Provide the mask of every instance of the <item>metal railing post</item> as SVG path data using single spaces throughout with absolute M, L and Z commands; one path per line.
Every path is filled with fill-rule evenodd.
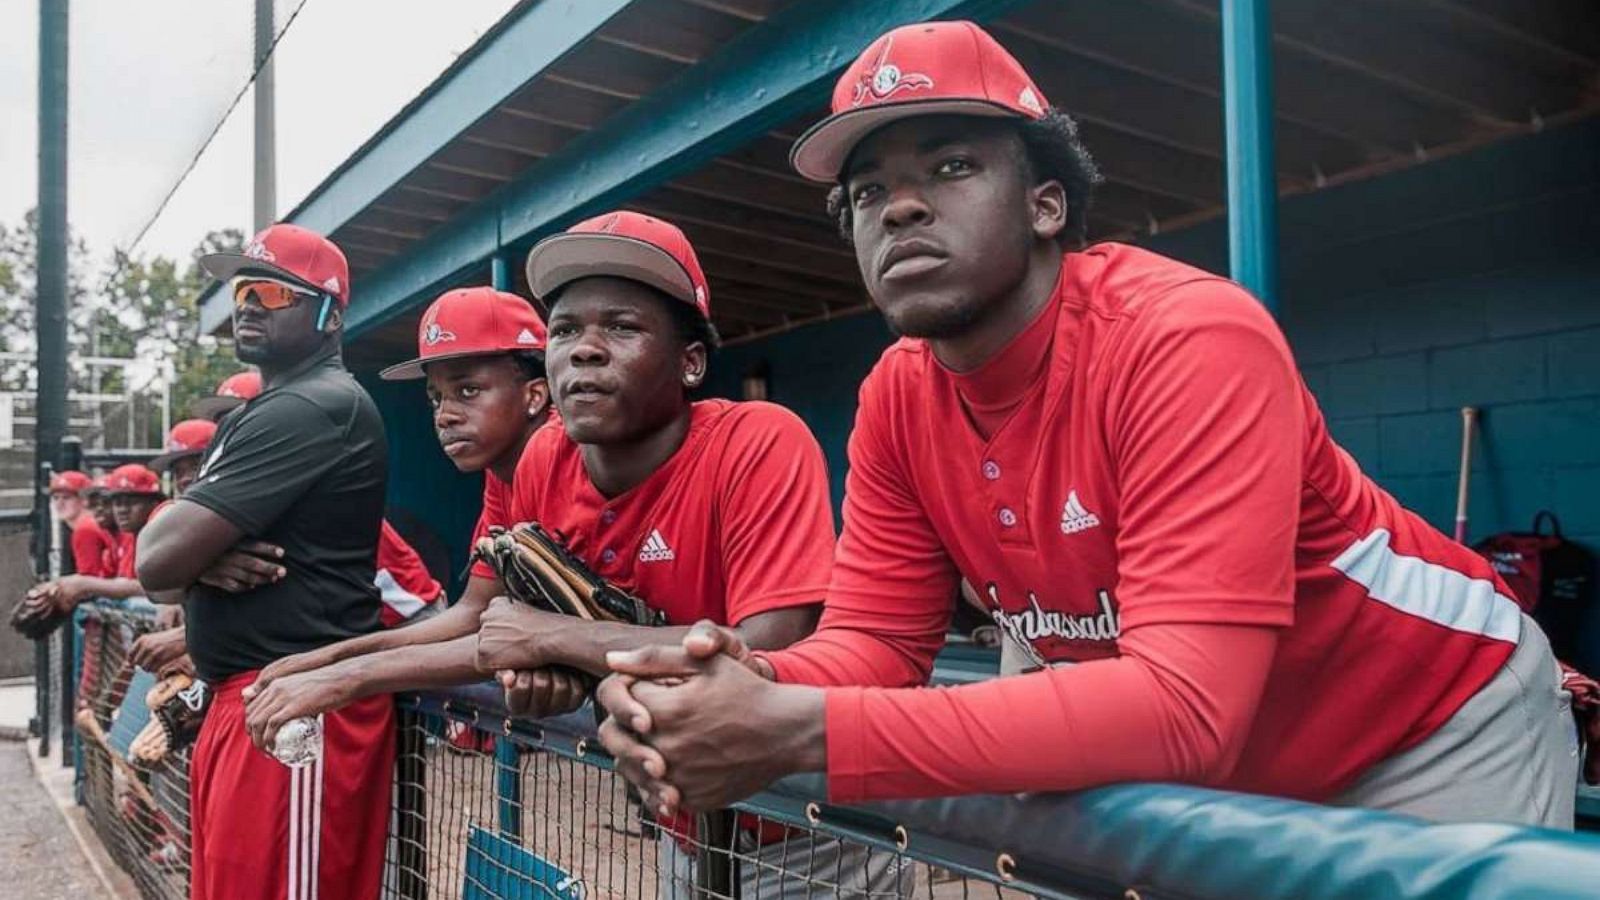
M 61 657 L 58 661 L 60 687 L 58 704 L 63 767 L 71 768 L 75 763 L 75 731 L 73 723 L 76 701 L 76 680 L 74 676 L 77 649 L 75 617 L 59 628 Z M 53 530 L 53 538 L 57 543 L 56 559 L 61 573 L 76 572 L 76 562 L 72 555 L 70 524 L 57 521 Z M 83 457 L 82 440 L 69 434 L 61 439 L 58 457 L 64 470 L 81 470 Z
M 1277 281 L 1277 194 L 1273 132 L 1274 116 L 1271 53 L 1273 39 L 1269 0 L 1222 0 L 1221 12 L 1227 187 L 1227 214 L 1231 277 L 1255 294 L 1275 316 L 1278 312 Z

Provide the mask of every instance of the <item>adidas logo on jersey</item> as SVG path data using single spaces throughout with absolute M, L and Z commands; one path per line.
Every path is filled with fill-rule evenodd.
M 1073 534 L 1101 525 L 1099 517 L 1085 508 L 1073 489 L 1065 503 L 1060 525 L 1063 534 Z
M 658 529 L 653 529 L 641 548 L 639 556 L 640 562 L 663 562 L 675 559 L 675 553 L 666 542 Z

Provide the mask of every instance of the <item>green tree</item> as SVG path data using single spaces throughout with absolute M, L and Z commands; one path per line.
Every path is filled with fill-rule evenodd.
M 104 432 L 125 435 L 128 415 L 135 416 L 137 444 L 157 447 L 161 441 L 159 404 L 163 380 L 169 382 L 171 419 L 182 419 L 193 399 L 210 394 L 220 380 L 240 369 L 229 343 L 199 334 L 199 296 L 209 281 L 197 262 L 206 253 L 242 248 L 243 233 L 231 229 L 209 233 L 184 262 L 158 256 L 133 256 L 117 251 L 106 263 L 97 278 L 84 241 L 74 237 L 69 253 L 69 390 L 79 394 L 120 394 L 131 388 L 137 409 L 111 409 L 103 419 Z M 31 211 L 17 227 L 0 226 L 0 351 L 23 355 L 16 359 L 0 356 L 0 390 L 29 391 L 34 387 L 36 217 Z M 133 358 L 140 362 L 132 370 L 88 365 L 90 357 Z M 83 434 L 90 444 L 120 445 L 125 438 L 111 439 L 101 434 Z M 128 372 L 135 383 L 123 382 Z

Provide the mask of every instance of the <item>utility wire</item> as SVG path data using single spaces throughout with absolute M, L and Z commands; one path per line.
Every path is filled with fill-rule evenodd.
M 136 248 L 163 213 L 167 206 L 197 165 L 227 121 L 259 76 L 262 69 L 271 58 L 275 48 L 290 28 L 309 0 L 301 0 L 274 37 L 265 54 L 258 60 L 248 79 L 238 92 L 174 184 L 122 254 L 122 258 L 130 258 Z M 123 265 L 120 259 L 107 284 L 112 284 L 120 273 Z

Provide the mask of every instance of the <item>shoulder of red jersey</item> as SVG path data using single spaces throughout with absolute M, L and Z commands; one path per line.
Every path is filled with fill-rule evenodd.
M 723 399 L 696 401 L 696 406 L 714 428 L 735 427 L 739 430 L 787 430 L 795 428 L 806 429 L 804 422 L 791 410 L 779 404 L 767 401 L 735 401 Z
M 1116 318 L 1139 317 L 1153 308 L 1194 307 L 1195 312 L 1204 312 L 1199 301 L 1207 300 L 1224 304 L 1248 303 L 1259 310 L 1260 304 L 1243 287 L 1224 277 L 1189 264 L 1139 247 L 1113 242 L 1105 242 L 1065 254 L 1061 288 L 1065 301 L 1079 305 L 1102 317 Z

